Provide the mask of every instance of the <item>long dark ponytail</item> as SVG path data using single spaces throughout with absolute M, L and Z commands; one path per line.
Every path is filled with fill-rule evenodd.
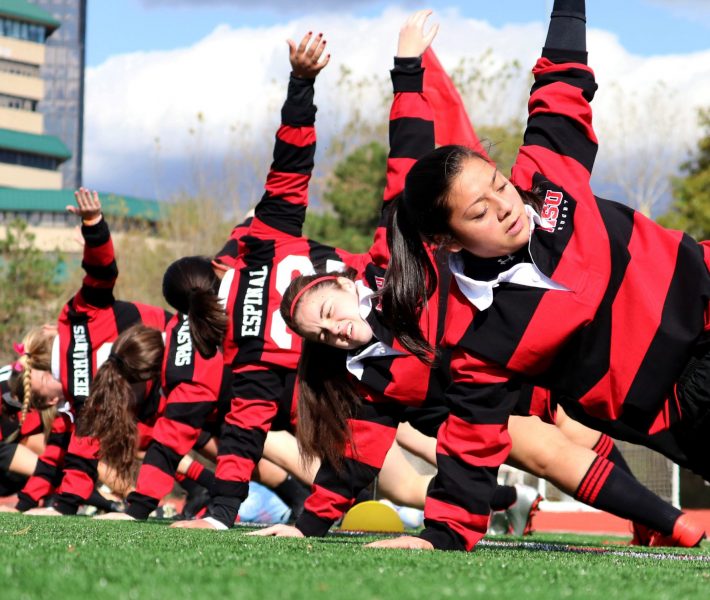
M 165 299 L 174 308 L 187 316 L 194 345 L 200 354 L 207 359 L 214 356 L 224 340 L 228 325 L 228 317 L 218 297 L 219 280 L 212 267 L 210 259 L 200 256 L 189 256 L 177 260 L 168 267 L 164 275 L 162 288 Z
M 423 334 L 419 325 L 420 315 L 437 287 L 437 273 L 432 260 L 432 248 L 438 244 L 445 244 L 451 237 L 449 222 L 451 213 L 447 201 L 453 181 L 458 176 L 467 160 L 476 159 L 487 160 L 484 156 L 465 146 L 450 145 L 440 147 L 421 158 L 411 168 L 406 178 L 404 192 L 393 209 L 388 234 L 388 241 L 391 256 L 381 293 L 383 313 L 396 337 L 405 348 L 425 363 L 430 364 L 435 360 L 435 350 Z

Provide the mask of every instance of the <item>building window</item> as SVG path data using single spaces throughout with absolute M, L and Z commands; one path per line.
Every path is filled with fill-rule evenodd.
M 16 75 L 39 78 L 40 76 L 40 71 L 38 66 L 26 63 L 2 59 L 0 59 L 0 72 L 3 72 Z
M 0 149 L 0 162 L 3 163 L 42 169 L 52 170 L 56 170 L 58 166 L 58 161 L 56 158 L 14 151 L 10 150 Z
M 10 108 L 29 111 L 36 112 L 37 108 L 37 101 L 29 99 L 12 96 L 4 94 L 0 94 L 0 108 Z
M 17 39 L 39 43 L 44 43 L 46 38 L 46 31 L 44 26 L 15 20 L 5 17 L 0 17 L 0 35 Z

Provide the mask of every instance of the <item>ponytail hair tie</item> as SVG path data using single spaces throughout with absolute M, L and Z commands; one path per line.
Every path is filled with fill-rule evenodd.
M 324 275 L 313 280 L 306 285 L 295 295 L 291 305 L 289 313 L 292 321 L 294 317 L 295 308 L 298 302 L 304 294 L 307 291 L 312 288 L 316 285 L 323 282 L 331 280 L 337 280 L 339 276 L 333 275 Z
M 107 361 L 109 362 L 113 362 L 117 367 L 120 371 L 125 371 L 125 363 L 122 357 L 112 351 L 108 356 Z
M 29 360 L 29 353 L 25 352 L 25 347 L 23 343 L 13 343 L 13 349 L 20 357 L 27 356 Z M 24 370 L 24 366 L 21 360 L 17 359 L 19 360 L 12 362 L 12 367 L 13 371 L 17 372 L 21 372 Z

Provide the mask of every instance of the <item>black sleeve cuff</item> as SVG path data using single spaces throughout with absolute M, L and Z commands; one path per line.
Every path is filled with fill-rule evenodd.
M 87 246 L 92 247 L 97 247 L 107 242 L 110 238 L 110 231 L 106 219 L 102 217 L 98 223 L 89 226 L 82 224 L 81 228 L 81 232 Z
M 588 64 L 588 53 L 585 51 L 566 50 L 544 47 L 542 51 L 542 57 L 547 58 L 551 61 L 556 64 L 571 63 Z
M 306 537 L 321 537 L 325 536 L 334 522 L 333 520 L 322 518 L 305 509 L 295 522 L 295 527 L 301 531 Z
M 213 500 L 209 507 L 208 516 L 209 516 L 217 520 L 228 528 L 232 528 L 237 517 L 239 509 L 241 505 L 241 500 L 234 498 L 218 497 Z
M 157 507 L 159 503 L 158 500 L 136 492 L 131 492 L 127 498 L 127 507 L 125 511 L 126 514 L 138 520 L 146 520 L 149 516 Z
M 420 533 L 419 537 L 431 543 L 436 549 L 454 551 L 465 551 L 466 547 L 461 537 L 448 527 L 440 523 L 434 522 L 427 522 L 424 530 Z
M 30 509 L 34 508 L 38 506 L 38 502 L 34 500 L 28 495 L 26 493 L 20 492 L 18 495 L 18 501 L 15 508 L 21 512 L 24 512 Z
M 282 123 L 294 126 L 309 126 L 314 124 L 317 109 L 313 102 L 314 98 L 314 85 L 315 79 L 305 79 L 296 77 L 291 74 L 288 86 L 288 93 L 287 98 L 282 108 Z
M 76 515 L 80 504 L 85 501 L 79 497 L 72 494 L 56 494 L 50 506 L 63 515 Z
M 395 57 L 394 62 L 394 67 L 390 72 L 393 85 L 393 93 L 408 92 L 420 93 L 423 92 L 423 86 L 424 70 L 421 57 L 406 57 L 408 58 Z

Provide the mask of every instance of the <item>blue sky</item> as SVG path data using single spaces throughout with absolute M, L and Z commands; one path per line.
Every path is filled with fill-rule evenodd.
M 533 0 L 459 1 L 437 0 L 426 2 L 390 2 L 361 0 L 296 2 L 292 0 L 262 0 L 258 2 L 245 0 L 90 0 L 88 8 L 87 49 L 87 64 L 94 67 L 113 55 L 136 51 L 167 50 L 192 45 L 203 38 L 222 23 L 234 27 L 267 27 L 303 16 L 306 11 L 294 11 L 293 6 L 308 7 L 307 13 L 350 12 L 358 16 L 376 16 L 387 7 L 432 8 L 438 11 L 454 8 L 463 16 L 487 21 L 496 28 L 509 23 L 544 22 L 552 4 L 552 0 Z M 589 0 L 587 9 L 589 25 L 616 33 L 621 43 L 629 52 L 643 56 L 695 52 L 710 48 L 710 0 Z

